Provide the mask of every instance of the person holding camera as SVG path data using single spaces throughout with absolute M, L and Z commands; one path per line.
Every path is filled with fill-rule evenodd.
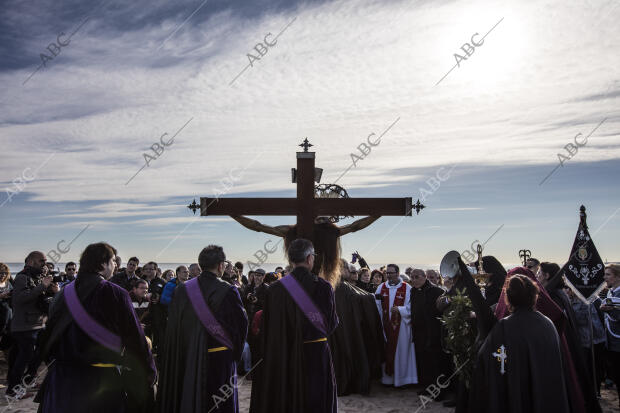
M 13 287 L 11 278 L 10 277 L 10 268 L 5 264 L 0 262 L 0 350 L 6 350 L 10 344 L 10 340 L 8 336 L 7 331 L 12 315 L 12 310 L 10 304 Z
M 143 266 L 144 279 L 149 283 L 149 298 L 150 302 L 149 306 L 149 310 L 151 325 L 151 336 L 153 343 L 153 353 L 158 355 L 161 354 L 161 346 L 166 326 L 167 316 L 167 306 L 160 302 L 160 298 L 163 292 L 166 282 L 157 274 L 158 266 L 156 262 L 151 261 Z
M 52 274 L 47 274 L 46 259 L 45 255 L 39 251 L 33 251 L 26 256 L 24 269 L 17 274 L 15 278 L 12 296 L 13 314 L 11 325 L 11 335 L 15 345 L 12 350 L 9 359 L 9 367 L 7 388 L 6 395 L 15 396 L 15 387 L 21 383 L 23 377 L 34 378 L 41 361 L 36 352 L 36 344 L 39 333 L 45 326 L 49 304 L 54 295 L 59 289 L 57 284 L 52 282 L 53 278 Z
M 264 282 L 266 274 L 265 269 L 260 268 L 253 272 L 252 281 L 244 290 L 247 305 L 246 306 L 248 317 L 251 321 L 255 314 L 263 308 L 264 299 L 266 292 L 267 286 Z

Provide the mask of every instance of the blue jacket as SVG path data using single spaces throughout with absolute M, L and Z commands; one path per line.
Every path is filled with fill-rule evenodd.
M 160 303 L 167 306 L 171 303 L 174 293 L 175 290 L 178 284 L 178 280 L 177 278 L 173 278 L 173 279 L 166 283 L 160 297 Z
M 605 313 L 605 322 L 607 331 L 608 341 L 608 349 L 616 352 L 620 352 L 620 309 L 615 309 Z M 620 297 L 620 287 L 616 287 L 612 294 L 608 294 L 607 296 Z
M 571 301 L 572 307 L 574 311 L 577 331 L 579 335 L 581 346 L 587 348 L 591 347 L 593 343 L 595 344 L 606 343 L 606 332 L 604 324 L 599 317 L 597 306 L 600 306 L 600 300 L 590 305 L 586 304 L 575 296 Z M 594 340 L 591 338 L 588 312 L 590 312 L 590 316 L 592 320 L 592 330 L 594 334 Z

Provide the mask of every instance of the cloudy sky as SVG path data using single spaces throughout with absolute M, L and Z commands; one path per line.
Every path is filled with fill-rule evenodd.
M 506 264 L 518 262 L 518 249 L 527 248 L 541 259 L 565 263 L 577 228 L 579 205 L 587 205 L 591 233 L 603 259 L 620 260 L 620 85 L 619 68 L 620 4 L 616 1 L 302 1 L 52 1 L 8 1 L 0 9 L 0 142 L 3 150 L 0 165 L 0 262 L 22 261 L 27 251 L 63 249 L 61 262 L 76 258 L 87 243 L 105 240 L 117 247 L 124 260 L 132 255 L 164 262 L 192 262 L 207 243 L 221 243 L 232 260 L 248 261 L 272 237 L 246 230 L 228 217 L 194 217 L 186 207 L 194 198 L 214 195 L 228 175 L 238 176 L 223 197 L 295 197 L 290 175 L 299 143 L 308 136 L 323 174 L 322 183 L 333 183 L 351 164 L 351 156 L 370 134 L 383 135 L 379 144 L 337 181 L 354 197 L 422 197 L 427 207 L 418 217 L 384 217 L 364 231 L 343 237 L 343 253 L 357 250 L 371 262 L 434 264 L 450 249 L 465 250 L 476 240 L 487 241 L 485 253 L 495 255 Z M 270 225 L 293 223 L 294 217 L 255 217 Z M 150 148 L 157 142 L 169 143 L 159 155 Z M 280 249 L 267 261 L 283 262 Z

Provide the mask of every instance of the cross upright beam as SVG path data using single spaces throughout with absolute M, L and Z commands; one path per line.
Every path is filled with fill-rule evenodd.
M 315 152 L 307 152 L 307 145 L 304 152 L 297 152 L 297 209 L 297 233 L 299 237 L 304 238 L 311 239 L 312 235 L 315 215 L 314 206 L 314 193 L 315 159 Z M 307 140 L 303 143 L 307 144 Z

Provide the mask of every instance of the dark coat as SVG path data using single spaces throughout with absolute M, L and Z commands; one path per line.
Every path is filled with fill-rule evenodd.
M 186 284 L 181 284 L 177 288 L 169 308 L 169 316 L 164 341 L 161 379 L 158 394 L 160 413 L 223 412 L 239 412 L 236 384 L 236 363 L 240 360 L 247 333 L 248 320 L 236 287 L 232 286 L 208 271 L 204 271 L 198 278 L 199 286 L 209 308 L 219 323 L 228 332 L 234 347 L 223 351 L 211 352 L 207 350 L 223 346 L 210 335 L 197 316 L 187 294 Z
M 41 271 L 32 267 L 26 267 L 16 275 L 13 288 L 12 297 L 13 317 L 11 323 L 11 332 L 29 331 L 41 329 L 45 326 L 47 315 L 43 310 L 42 302 L 46 297 L 50 298 L 54 295 L 48 291 L 41 281 Z
M 569 413 L 569 406 L 564 377 L 559 337 L 553 323 L 538 311 L 519 310 L 496 324 L 484 342 L 478 353 L 471 390 L 469 411 L 479 413 L 494 412 L 517 413 Z M 502 345 L 506 356 L 503 375 L 501 371 L 501 358 L 496 357 Z
M 269 286 L 263 311 L 262 346 L 264 353 L 262 362 L 256 366 L 252 390 L 250 413 L 336 413 L 337 407 L 336 382 L 329 345 L 326 341 L 308 342 L 323 338 L 323 334 L 308 320 L 279 280 Z M 330 284 L 304 268 L 298 267 L 291 273 L 323 314 L 326 321 L 327 335 L 331 334 L 338 324 L 333 290 Z
M 350 282 L 342 281 L 335 290 L 336 309 L 339 322 L 338 326 L 329 338 L 329 345 L 331 350 L 337 383 L 338 395 L 340 396 L 354 393 L 369 394 L 371 379 L 381 377 L 381 365 L 384 355 L 384 346 L 385 342 L 381 320 L 376 305 L 375 296 L 354 286 Z
M 434 382 L 439 375 L 447 373 L 451 366 L 450 356 L 443 351 L 441 342 L 442 330 L 442 326 L 439 318 L 441 314 L 436 305 L 436 301 L 444 292 L 444 290 L 432 284 L 427 280 L 421 288 L 412 288 L 411 308 L 412 320 L 412 340 L 415 344 L 415 348 L 418 371 L 418 378 L 421 385 L 427 385 Z
M 133 282 L 139 278 L 134 274 L 132 277 L 128 278 L 125 271 L 121 271 L 112 277 L 109 281 L 115 284 L 120 286 L 129 292 L 133 286 Z

